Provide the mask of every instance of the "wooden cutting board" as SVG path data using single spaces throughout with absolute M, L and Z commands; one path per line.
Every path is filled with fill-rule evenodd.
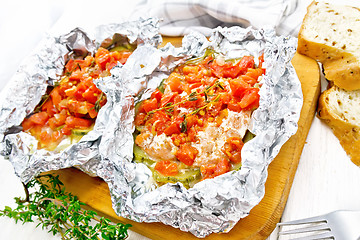
M 279 154 L 270 165 L 268 169 L 268 177 L 265 187 L 265 195 L 261 202 L 251 210 L 250 214 L 245 218 L 240 220 L 234 228 L 229 233 L 223 234 L 212 234 L 205 239 L 224 239 L 231 240 L 246 239 L 250 240 L 265 239 L 269 236 L 279 221 L 285 206 L 297 167 L 304 144 L 314 116 L 318 97 L 320 93 L 320 73 L 317 63 L 313 60 L 300 54 L 296 53 L 292 61 L 302 85 L 304 100 L 300 119 L 298 123 L 298 132 L 287 141 L 283 146 Z M 118 221 L 132 224 L 131 230 L 139 233 L 152 239 L 161 240 L 174 239 L 181 240 L 198 239 L 191 234 L 161 223 L 138 223 L 123 218 L 116 215 L 112 208 L 108 186 L 102 179 L 91 177 L 74 168 L 58 170 L 53 172 L 59 175 L 67 190 L 78 196 L 79 199 L 101 214 L 111 218 L 114 221 Z M 171 41 L 175 46 L 181 44 L 181 39 L 177 38 L 171 38 L 163 42 Z

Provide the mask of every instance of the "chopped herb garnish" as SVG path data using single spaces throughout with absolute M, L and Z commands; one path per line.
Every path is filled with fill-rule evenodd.
M 185 119 L 182 123 L 181 121 L 180 127 L 182 133 L 183 131 L 183 133 L 187 131 L 187 120 Z

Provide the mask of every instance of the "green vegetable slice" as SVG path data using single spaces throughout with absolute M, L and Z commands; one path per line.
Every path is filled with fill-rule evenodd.
M 157 161 L 152 160 L 148 154 L 138 146 L 134 143 L 133 153 L 134 151 L 134 161 L 139 163 L 143 163 L 151 169 L 153 173 L 153 177 L 155 181 L 161 184 L 172 183 L 181 182 L 184 186 L 188 188 L 194 185 L 201 177 L 201 172 L 199 168 L 191 169 L 184 169 L 180 170 L 179 174 L 178 174 L 174 176 L 165 176 L 160 173 L 154 169 L 156 162 Z

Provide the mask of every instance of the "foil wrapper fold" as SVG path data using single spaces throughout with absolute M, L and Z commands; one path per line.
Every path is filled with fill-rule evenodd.
M 107 103 L 100 111 L 93 130 L 88 133 L 80 142 L 59 154 L 55 154 L 42 150 L 34 150 L 29 146 L 37 146 L 33 138 L 22 132 L 12 133 L 14 126 L 18 126 L 24 117 L 33 110 L 46 88 L 49 77 L 41 75 L 43 68 L 56 70 L 56 66 L 63 66 L 67 48 L 56 40 L 51 40 L 61 46 L 56 51 L 59 55 L 51 57 L 56 63 L 35 69 L 39 72 L 36 83 L 30 84 L 27 77 L 20 83 L 27 88 L 16 102 L 1 107 L 0 119 L 10 119 L 1 123 L 0 130 L 4 137 L 2 153 L 8 156 L 21 179 L 26 181 L 40 172 L 73 166 L 77 166 L 87 173 L 101 177 L 108 183 L 114 210 L 118 215 L 139 222 L 160 222 L 191 233 L 201 238 L 213 233 L 225 233 L 231 230 L 240 219 L 246 217 L 254 206 L 264 197 L 268 166 L 278 153 L 281 147 L 297 130 L 297 125 L 303 100 L 301 86 L 294 69 L 290 62 L 296 50 L 296 39 L 291 37 L 276 36 L 274 31 L 270 29 L 255 30 L 251 28 L 232 27 L 215 29 L 209 40 L 202 34 L 194 32 L 184 37 L 182 47 L 176 48 L 169 44 L 159 50 L 150 42 L 145 42 L 138 47 L 123 66 L 117 65 L 111 71 L 111 76 L 93 81 L 107 96 Z M 257 136 L 244 145 L 242 152 L 242 168 L 238 171 L 232 171 L 212 179 L 203 180 L 188 190 L 180 183 L 166 185 L 156 188 L 153 182 L 151 170 L 143 164 L 133 162 L 134 104 L 149 97 L 163 79 L 168 77 L 175 67 L 192 57 L 202 56 L 208 47 L 224 54 L 226 58 L 238 58 L 249 54 L 256 58 L 264 53 L 266 73 L 261 83 L 259 108 L 252 115 L 250 130 Z M 27 93 L 33 89 L 36 97 Z M 23 76 L 33 76 L 33 72 L 27 73 Z M 44 54 L 48 59 L 50 54 Z
M 212 233 L 225 233 L 231 230 L 238 221 L 249 214 L 252 208 L 264 197 L 268 166 L 278 153 L 281 147 L 297 130 L 297 122 L 299 118 L 303 100 L 301 86 L 294 69 L 290 62 L 296 50 L 296 39 L 274 35 L 274 31 L 269 29 L 255 30 L 251 28 L 245 29 L 238 27 L 230 28 L 217 28 L 208 42 L 206 37 L 199 33 L 194 32 L 184 37 L 182 48 L 175 48 L 169 44 L 161 49 L 155 49 L 145 45 L 139 48 L 122 68 L 114 68 L 114 75 L 103 80 L 104 85 L 99 87 L 104 90 L 116 82 L 122 94 L 120 97 L 121 101 L 117 103 L 121 118 L 117 126 L 110 126 L 114 136 L 103 142 L 108 151 L 99 151 L 102 159 L 98 169 L 97 174 L 107 182 L 111 191 L 113 207 L 117 214 L 130 219 L 141 222 L 161 222 L 191 233 L 198 237 L 204 237 Z M 260 107 L 253 113 L 250 130 L 257 136 L 244 145 L 242 152 L 242 168 L 238 171 L 229 172 L 213 179 L 208 179 L 197 183 L 194 187 L 187 189 L 181 184 L 167 184 L 157 188 L 153 184 L 151 171 L 144 164 L 132 162 L 133 154 L 131 150 L 134 143 L 132 134 L 134 130 L 134 104 L 149 97 L 163 79 L 168 77 L 175 67 L 192 57 L 202 56 L 208 47 L 224 54 L 226 58 L 238 58 L 248 54 L 256 58 L 264 53 L 266 73 L 262 81 L 262 86 L 260 92 Z M 114 91 L 114 87 L 109 87 L 107 91 Z
M 156 47 L 161 43 L 162 39 L 158 32 L 159 21 L 153 18 L 129 22 L 99 26 L 92 30 L 88 30 L 96 33 L 91 35 L 78 28 L 74 29 L 70 33 L 59 36 L 48 36 L 40 42 L 39 46 L 32 55 L 24 61 L 10 82 L 5 94 L 1 96 L 0 117 L 0 137 L 2 141 L 0 145 L 0 153 L 10 160 L 15 170 L 16 175 L 20 177 L 22 181 L 26 182 L 39 173 L 74 166 L 82 166 L 92 159 L 100 159 L 99 148 L 102 137 L 107 129 L 107 125 L 109 110 L 113 107 L 106 105 L 100 111 L 93 130 L 83 137 L 80 142 L 72 145 L 61 152 L 49 151 L 42 149 L 37 149 L 37 140 L 31 135 L 21 131 L 21 123 L 26 116 L 32 113 L 49 86 L 53 85 L 60 80 L 66 61 L 74 55 L 79 56 L 89 54 L 94 54 L 96 50 L 106 38 L 112 38 L 114 34 L 119 34 L 128 38 L 130 43 L 139 45 L 146 44 Z M 92 175 L 92 171 L 86 171 Z

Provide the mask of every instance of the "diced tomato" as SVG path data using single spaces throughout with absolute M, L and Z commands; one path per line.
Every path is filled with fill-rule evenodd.
M 88 119 L 80 118 L 76 118 L 75 128 L 86 129 L 90 127 L 93 123 L 94 122 Z
M 84 78 L 83 74 L 84 76 L 84 71 L 79 70 L 81 69 L 75 69 L 77 70 L 73 71 L 69 77 L 69 80 L 74 81 L 79 81 L 83 79 Z
M 81 70 L 86 67 L 90 66 L 92 62 L 95 59 L 91 56 L 87 56 L 84 60 L 76 59 L 77 60 L 71 59 L 66 63 L 65 70 L 68 72 L 72 72 L 76 70 Z
M 67 116 L 62 114 L 57 114 L 57 115 L 49 119 L 48 123 L 51 129 L 55 130 L 57 128 L 65 124 L 65 119 L 66 121 Z
M 245 74 L 247 72 L 248 68 L 254 68 L 255 64 L 254 57 L 252 56 L 244 56 L 239 62 L 237 65 L 239 66 L 240 70 L 240 74 Z
M 189 129 L 193 126 L 198 122 L 198 117 L 195 115 L 190 115 L 186 117 L 187 127 Z
M 46 125 L 44 124 L 48 121 L 49 117 L 49 114 L 48 116 L 47 112 L 38 112 L 40 113 L 36 113 L 32 115 L 31 115 L 29 119 L 35 124 L 40 125 Z
M 85 83 L 86 82 L 81 82 L 77 85 L 76 90 L 74 93 L 74 98 L 78 100 L 84 100 L 83 94 L 88 88 Z
M 183 88 L 181 87 L 182 83 L 182 80 L 184 80 L 184 77 L 181 75 L 177 73 L 173 72 L 174 73 L 171 73 L 167 80 L 167 85 L 170 87 L 171 91 L 180 93 L 183 92 Z
M 193 74 L 188 74 L 190 75 L 185 75 L 185 81 L 190 84 L 199 83 L 201 82 L 201 78 L 197 75 Z
M 50 144 L 51 140 L 51 134 L 50 134 L 46 131 L 42 131 L 40 134 L 40 140 L 41 144 Z
M 180 103 L 180 107 L 186 108 L 190 109 L 188 108 L 196 108 L 194 107 L 198 106 L 198 101 L 201 101 L 199 100 L 203 98 L 196 97 L 192 97 L 194 98 L 191 98 L 191 100 L 186 101 L 181 104 Z
M 172 122 L 164 131 L 164 133 L 168 136 L 172 135 L 173 134 L 177 134 L 181 133 L 181 130 L 178 122 Z
M 169 116 L 163 111 L 156 111 L 153 115 L 152 119 L 156 121 L 158 120 L 163 122 L 167 122 L 171 120 Z
M 249 107 L 253 108 L 253 107 L 257 108 L 259 105 L 259 97 L 260 99 L 259 93 L 258 95 L 259 89 L 257 88 L 251 88 L 246 91 L 239 104 L 240 107 L 244 109 L 248 109 Z
M 204 79 L 201 81 L 205 84 L 203 85 L 210 86 L 214 85 L 217 80 L 217 78 L 213 77 L 208 77 Z
M 30 129 L 34 126 L 34 124 L 29 118 L 25 118 L 22 123 L 22 127 L 24 131 L 26 131 Z
M 178 167 L 176 163 L 169 160 L 163 160 L 158 162 L 157 162 L 154 169 L 163 175 L 168 176 L 173 176 L 177 174 L 178 174 Z
M 215 169 L 214 172 L 214 177 L 217 176 L 221 175 L 227 172 L 229 172 L 230 168 L 230 164 L 228 160 L 224 158 L 221 158 L 217 164 Z
M 163 95 L 160 102 L 160 107 L 163 107 L 170 102 L 174 102 L 175 99 L 178 95 L 178 93 L 175 93 L 171 92 L 167 94 L 165 94 Z
M 227 64 L 226 64 L 222 71 L 222 73 L 223 77 L 228 78 L 236 78 L 234 77 L 238 76 L 239 72 L 240 72 L 240 68 L 236 65 L 232 66 L 233 65 L 229 63 Z
M 57 143 L 61 141 L 63 137 L 63 135 L 61 131 L 53 131 L 52 135 L 51 133 L 51 138 L 52 142 L 53 142 Z
M 65 68 L 65 72 L 69 73 L 73 71 L 74 65 L 74 59 L 71 59 L 66 63 Z
M 160 102 L 162 98 L 163 94 L 159 89 L 157 89 L 151 94 L 151 98 L 156 98 L 158 102 Z
M 43 104 L 41 109 L 42 111 L 46 111 L 50 117 L 51 116 L 52 116 L 58 112 L 57 108 L 56 108 L 51 99 L 51 98 L 49 99 Z
M 238 78 L 240 78 L 247 83 L 252 86 L 253 85 L 256 83 L 257 83 L 257 77 L 256 79 L 246 74 L 247 75 L 242 75 Z
M 59 91 L 59 87 L 56 87 L 51 91 L 50 96 L 52 101 L 55 106 L 56 106 L 61 102 L 62 98 L 62 97 Z
M 94 122 L 88 119 L 81 118 L 70 116 L 69 115 L 66 119 L 65 123 L 70 129 L 75 128 L 86 129 L 90 127 L 92 124 Z
M 229 138 L 228 138 L 222 150 L 225 155 L 229 158 L 231 162 L 236 163 L 240 163 L 241 161 L 241 151 L 244 144 L 242 140 L 238 137 L 231 137 Z
M 237 77 L 240 71 L 240 69 L 238 65 L 233 65 L 233 63 L 229 62 L 227 62 L 220 64 L 215 59 L 210 65 L 212 72 L 216 77 L 221 78 L 233 78 Z
M 159 135 L 163 133 L 164 131 L 169 125 L 171 121 L 170 117 L 163 111 L 156 111 L 148 121 L 146 121 L 146 126 L 153 134 L 157 133 Z
M 95 105 L 90 103 L 86 103 L 87 110 L 90 117 L 91 118 L 97 118 L 95 117 L 99 114 L 98 113 L 95 109 Z
M 190 90 L 191 89 L 195 89 L 201 87 L 203 85 L 200 81 L 199 83 L 194 83 L 189 85 Z
M 151 99 L 146 100 L 142 103 L 142 107 L 145 111 L 147 113 L 154 110 L 158 108 L 158 102 L 156 98 Z
M 54 130 L 55 129 L 60 125 L 57 125 L 57 121 L 55 117 L 53 117 L 49 119 L 49 124 L 50 128 Z
M 250 85 L 247 83 L 241 78 L 238 78 L 234 79 L 230 79 L 229 82 L 231 90 L 232 95 L 238 97 L 242 97 L 246 89 L 250 88 Z
M 220 95 L 219 101 L 220 101 L 224 104 L 226 105 L 230 102 L 231 98 L 231 94 L 227 92 L 223 92 L 219 93 Z
M 213 102 L 208 109 L 208 111 L 207 111 L 210 115 L 214 117 L 218 115 L 222 108 L 223 104 L 221 101 L 216 101 L 218 102 Z
M 202 176 L 203 179 L 207 179 L 215 177 L 214 176 L 214 174 L 216 166 L 215 164 L 208 164 L 206 165 L 202 165 L 200 168 Z
M 264 55 L 263 53 L 260 57 L 259 55 L 259 63 L 258 68 L 262 68 L 262 66 L 264 62 Z M 265 74 L 265 69 L 263 69 L 264 72 L 263 73 Z
M 83 102 L 75 100 L 69 100 L 67 104 L 67 107 L 70 112 L 70 113 L 75 114 L 77 113 L 82 114 L 87 114 L 88 112 L 87 107 L 86 109 L 86 104 Z
M 230 171 L 230 164 L 228 160 L 224 158 L 221 158 L 216 165 L 214 164 L 200 166 L 202 167 L 200 169 L 202 174 L 203 179 L 207 179 L 216 177 Z
M 200 66 L 197 66 L 185 65 L 182 70 L 184 71 L 182 72 L 186 75 L 190 74 L 194 74 L 194 75 L 198 74 L 200 68 L 198 67 Z
M 97 100 L 99 93 L 100 92 L 95 85 L 96 84 L 92 84 L 88 89 L 86 89 L 82 95 L 83 98 L 90 103 L 95 104 Z
M 133 52 L 127 51 L 123 51 L 119 52 L 120 54 L 120 59 L 117 60 L 122 64 L 125 64 L 127 60 L 132 53 Z
M 239 112 L 242 110 L 242 109 L 239 104 L 240 100 L 240 98 L 236 97 L 232 97 L 228 104 L 228 109 L 232 111 Z
M 198 150 L 194 147 L 188 144 L 182 144 L 176 154 L 177 159 L 187 165 L 190 166 L 193 164 L 196 157 L 198 153 Z
M 109 71 L 114 67 L 117 65 L 117 61 L 113 59 L 111 59 L 106 65 L 106 69 Z
M 187 132 L 189 140 L 191 141 L 189 142 L 196 142 L 197 140 L 198 127 L 196 125 L 193 127 L 189 127 Z
M 67 136 L 71 135 L 72 131 L 71 133 L 71 129 L 72 129 L 74 128 L 67 125 L 66 125 L 62 128 L 60 129 L 62 130 L 60 130 L 63 135 L 67 135 Z
M 222 124 L 223 119 L 227 117 L 228 115 L 228 109 L 226 108 L 221 111 L 220 112 L 217 116 L 215 120 L 218 127 Z
M 103 70 L 107 69 L 106 68 L 106 64 L 111 60 L 110 54 L 109 56 L 109 51 L 107 49 L 103 48 L 100 47 L 96 53 L 95 56 L 95 60 L 97 65 Z
M 145 122 L 147 114 L 143 113 L 138 113 L 135 117 L 135 118 L 134 122 L 135 126 L 140 126 L 145 124 Z
M 263 73 L 263 69 L 259 68 L 253 69 L 255 68 L 249 68 L 246 74 L 246 76 L 253 78 L 255 80 L 257 80 Z

